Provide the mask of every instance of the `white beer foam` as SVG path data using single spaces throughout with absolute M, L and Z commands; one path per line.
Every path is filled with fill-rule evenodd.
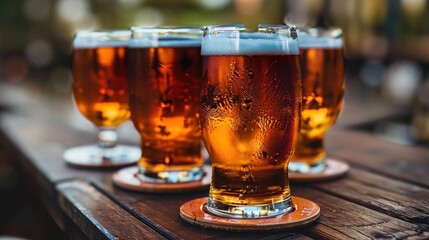
M 128 41 L 108 40 L 100 41 L 102 40 L 86 39 L 80 39 L 78 38 L 73 41 L 73 48 L 77 49 L 78 48 L 90 48 L 109 47 L 124 47 L 128 46 Z
M 264 33 L 244 33 L 230 32 L 227 31 L 205 36 L 202 41 L 202 55 L 295 55 L 299 53 L 298 45 L 296 40 L 278 34 Z
M 77 32 L 73 42 L 73 48 L 87 48 L 108 47 L 123 47 L 128 45 L 128 40 L 131 35 L 131 31 L 127 30 L 109 30 L 107 31 L 83 31 Z
M 299 48 L 342 48 L 343 44 L 343 42 L 341 38 L 331 38 L 324 36 L 311 36 L 306 33 L 300 32 L 298 32 L 298 40 Z
M 131 48 L 140 48 L 163 47 L 197 47 L 201 46 L 201 38 L 194 38 L 187 36 L 179 35 L 175 35 L 161 36 L 153 37 L 149 33 L 147 37 L 143 37 L 133 38 L 129 40 L 128 45 Z

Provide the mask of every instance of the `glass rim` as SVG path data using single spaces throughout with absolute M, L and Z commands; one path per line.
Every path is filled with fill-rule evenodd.
M 298 28 L 297 35 L 298 33 L 298 41 L 300 49 L 317 48 L 325 49 L 330 48 L 342 48 L 343 46 L 342 29 L 335 27 L 326 28 L 320 27 L 311 27 L 309 28 Z
M 75 38 L 78 37 L 88 37 L 86 38 L 93 37 L 104 37 L 102 36 L 109 37 L 114 37 L 131 36 L 131 30 L 127 29 L 114 29 L 102 30 L 99 29 L 95 30 L 85 30 L 77 31 L 75 34 Z
M 300 33 L 304 33 L 311 37 L 317 38 L 318 37 L 340 38 L 342 37 L 343 33 L 342 29 L 338 27 L 312 27 L 300 28 L 301 27 L 297 28 L 298 32 L 298 34 Z
M 157 27 L 135 26 L 131 28 L 132 35 L 133 34 L 156 34 L 154 33 L 163 34 L 188 34 L 186 33 L 193 34 L 202 33 L 203 27 L 199 26 L 159 26 Z
M 258 31 L 261 32 L 275 33 L 279 31 L 280 30 L 296 30 L 296 27 L 287 25 L 285 24 L 259 24 L 258 27 Z
M 258 25 L 258 31 L 248 32 L 245 26 L 240 24 L 234 25 L 215 25 L 205 27 L 202 45 L 202 55 L 243 55 L 260 54 L 291 55 L 295 55 L 299 53 L 297 37 L 296 32 L 296 28 L 287 25 L 273 24 L 262 24 Z
M 108 47 L 112 47 L 127 46 L 128 42 L 131 37 L 131 31 L 126 29 L 117 29 L 113 30 L 89 30 L 77 31 L 74 36 L 72 44 L 73 48 L 87 48 Z
M 205 34 L 209 33 L 212 34 L 213 34 L 226 31 L 243 31 L 247 30 L 246 26 L 242 24 L 224 24 L 222 25 L 214 25 L 204 26 L 203 29 Z
M 241 24 L 231 24 L 229 25 L 213 25 L 204 27 L 204 36 L 209 35 L 213 35 L 225 32 L 233 32 L 242 33 L 246 35 L 253 34 L 277 34 L 292 38 L 292 39 L 296 39 L 297 37 L 296 31 L 296 27 L 283 24 L 259 24 L 257 31 L 246 31 L 249 29 L 245 25 Z
M 202 27 L 196 26 L 163 26 L 161 27 L 133 27 L 131 30 L 132 32 L 128 47 L 132 48 L 163 47 L 188 47 L 201 46 L 201 40 L 203 33 Z

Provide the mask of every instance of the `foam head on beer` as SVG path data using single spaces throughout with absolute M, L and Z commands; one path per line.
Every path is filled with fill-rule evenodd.
M 290 171 L 313 173 L 321 171 L 325 168 L 326 153 L 323 141 L 325 132 L 334 124 L 342 108 L 342 101 L 344 94 L 344 61 L 342 45 L 342 31 L 338 28 L 310 28 L 308 29 L 298 29 L 298 40 L 300 48 L 300 53 L 301 73 L 303 81 L 302 87 L 303 99 L 302 110 L 301 133 L 297 147 L 292 160 L 288 167 Z
M 163 28 L 136 27 L 132 29 L 133 33 L 133 37 L 130 39 L 128 47 L 133 48 L 141 48 L 164 47 L 197 47 L 201 46 L 201 29 L 198 27 L 188 27 L 166 28 L 162 32 Z M 186 30 L 191 34 L 183 34 L 184 30 Z
M 299 134 L 302 94 L 298 46 L 295 29 L 287 26 L 267 25 L 253 33 L 246 32 L 243 25 L 206 26 L 202 42 L 203 67 L 201 85 L 200 117 L 202 137 L 212 163 L 212 179 L 207 209 L 212 213 L 222 216 L 238 218 L 252 218 L 273 216 L 289 212 L 292 208 L 287 171 L 287 164 L 292 155 Z
M 127 65 L 127 42 L 131 35 L 131 31 L 127 30 L 105 30 L 101 31 L 82 31 L 77 33 L 73 42 L 73 63 L 72 67 L 73 77 L 73 92 L 78 108 L 82 114 L 96 126 L 115 127 L 129 119 L 130 114 L 128 100 L 128 86 L 126 73 Z
M 298 29 L 298 40 L 300 48 L 342 48 L 343 44 L 341 36 L 342 36 L 342 31 L 339 29 L 330 30 L 330 29 L 325 30 L 321 29 L 313 28 L 308 29 Z
M 202 55 L 297 55 L 299 51 L 298 45 L 296 39 L 289 38 L 286 34 L 282 34 L 282 29 L 285 33 L 290 30 L 287 26 L 274 32 L 261 32 L 261 31 L 252 33 L 242 32 L 246 29 L 243 26 L 239 25 L 236 29 L 228 29 L 225 31 L 220 31 L 215 28 L 218 26 L 208 27 L 204 30 L 207 32 L 214 31 L 219 31 L 215 34 L 206 34 L 202 40 L 204 44 L 202 44 Z
M 138 164 L 139 168 L 138 177 L 144 181 L 164 183 L 190 182 L 199 180 L 203 175 L 202 168 L 203 160 L 201 156 L 201 134 L 199 124 L 199 102 L 202 62 L 200 51 L 202 31 L 200 27 L 134 27 L 132 31 L 132 37 L 128 44 L 129 61 L 133 68 L 129 68 L 128 75 L 130 86 L 131 118 L 142 139 L 142 155 Z
M 77 33 L 74 39 L 73 44 L 73 48 L 87 48 L 108 47 L 122 47 L 128 45 L 128 41 L 131 36 L 131 31 L 127 30 L 116 30 L 112 31 L 82 31 Z

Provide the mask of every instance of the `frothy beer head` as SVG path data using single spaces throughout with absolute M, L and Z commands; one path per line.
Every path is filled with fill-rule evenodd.
M 299 48 L 303 49 L 312 48 L 343 48 L 342 33 L 342 29 L 326 29 L 310 28 L 308 29 L 302 29 L 298 30 Z
M 291 211 L 291 202 L 287 171 L 287 163 L 292 156 L 299 131 L 301 104 L 301 81 L 299 59 L 299 52 L 295 29 L 284 26 L 258 28 L 260 32 L 246 33 L 243 25 L 206 26 L 202 42 L 203 70 L 200 119 L 203 139 L 212 163 L 212 179 L 208 204 L 208 211 L 223 216 L 240 218 L 267 217 Z
M 178 47 L 201 47 L 201 29 L 198 27 L 186 27 L 164 28 L 133 27 L 132 32 L 133 36 L 128 45 L 131 48 L 155 48 Z
M 145 27 L 134 27 L 132 31 L 132 37 L 129 43 L 130 65 L 134 67 L 129 69 L 131 118 L 141 137 L 142 147 L 142 154 L 139 164 L 139 177 L 146 181 L 162 183 L 184 182 L 197 181 L 202 177 L 201 136 L 199 124 L 199 102 L 201 75 L 201 40 L 202 32 L 199 27 L 176 27 L 172 28 L 164 27 L 151 28 Z
M 128 41 L 131 36 L 131 31 L 127 30 L 115 30 L 113 31 L 82 31 L 77 33 L 74 39 L 73 44 L 73 48 L 77 49 L 86 48 L 112 47 L 123 47 L 128 45 Z
M 270 55 L 297 55 L 299 51 L 298 45 L 296 40 L 292 39 L 285 35 L 282 35 L 281 31 L 270 33 L 264 33 L 260 32 L 252 33 L 241 32 L 245 28 L 237 27 L 234 29 L 223 32 L 214 27 L 205 27 L 205 35 L 203 38 L 202 51 L 202 55 Z M 215 32 L 217 31 L 221 31 L 213 35 L 207 34 L 210 32 Z
M 328 29 L 318 28 L 310 28 L 308 29 L 298 30 L 298 39 L 300 50 L 300 58 L 303 82 L 303 96 L 301 129 L 301 133 L 297 149 L 289 166 L 289 170 L 303 172 L 315 172 L 323 169 L 326 157 L 326 153 L 323 146 L 324 133 L 334 124 L 342 107 L 342 101 L 344 93 L 344 68 L 342 34 L 341 29 L 335 28 Z
M 130 115 L 128 99 L 128 88 L 126 72 L 127 66 L 127 42 L 131 35 L 131 31 L 127 30 L 117 30 L 107 31 L 82 31 L 77 33 L 73 42 L 73 82 L 72 82 L 74 97 L 80 112 L 90 121 L 97 126 L 113 127 L 117 126 L 128 119 Z

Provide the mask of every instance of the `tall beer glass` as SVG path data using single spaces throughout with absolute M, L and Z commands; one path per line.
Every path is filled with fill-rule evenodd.
M 255 33 L 246 33 L 243 25 L 221 25 L 206 27 L 202 43 L 203 67 L 201 114 L 202 137 L 212 162 L 212 179 L 207 207 L 212 213 L 223 216 L 237 218 L 254 218 L 275 216 L 292 210 L 287 164 L 294 151 L 299 132 L 301 109 L 301 79 L 298 46 L 295 29 L 286 26 L 274 29 L 264 28 Z
M 116 145 L 118 137 L 115 128 L 130 118 L 128 87 L 126 72 L 127 66 L 127 46 L 131 33 L 129 30 L 116 30 L 114 31 L 90 31 L 78 32 L 75 37 L 73 43 L 73 61 L 72 66 L 73 80 L 72 85 L 74 98 L 78 109 L 86 118 L 99 128 L 98 139 L 97 145 L 72 148 L 64 153 L 64 159 L 70 163 L 82 166 L 93 166 L 102 165 L 106 166 L 130 164 L 137 161 L 140 152 L 139 148 L 120 145 Z
M 296 151 L 289 165 L 289 171 L 307 173 L 322 171 L 325 167 L 326 154 L 323 144 L 324 134 L 335 122 L 341 110 L 344 91 L 344 65 L 343 54 L 342 33 L 341 29 L 335 28 L 326 30 L 317 28 L 312 28 L 305 30 L 299 30 L 298 35 L 303 82 L 303 95 L 301 129 L 299 140 Z
M 139 163 L 139 177 L 143 180 L 151 182 L 168 183 L 197 181 L 202 178 L 201 135 L 199 124 L 199 99 L 201 75 L 201 45 L 202 29 L 195 27 L 158 28 L 148 28 L 138 27 L 132 29 L 132 36 L 129 47 L 131 68 L 129 69 L 130 77 L 131 118 L 141 137 L 141 145 L 142 153 Z

